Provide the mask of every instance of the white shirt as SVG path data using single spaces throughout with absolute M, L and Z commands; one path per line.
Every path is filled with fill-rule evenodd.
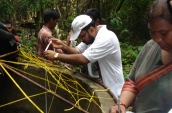
M 103 83 L 110 89 L 117 99 L 118 95 L 120 95 L 122 87 L 124 83 L 123 71 L 122 70 L 121 52 L 119 42 L 117 36 L 113 32 L 108 30 L 106 27 L 106 25 L 101 25 L 101 27 L 98 32 L 93 43 L 91 45 L 87 45 L 82 42 L 75 48 L 77 49 L 79 53 L 81 53 L 91 62 L 99 61 L 99 64 L 102 76 Z M 100 27 L 99 25 L 98 27 Z

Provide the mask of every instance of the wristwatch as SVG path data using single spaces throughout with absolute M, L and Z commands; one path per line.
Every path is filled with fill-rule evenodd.
M 56 59 L 58 57 L 59 53 L 57 53 L 54 55 L 54 59 Z

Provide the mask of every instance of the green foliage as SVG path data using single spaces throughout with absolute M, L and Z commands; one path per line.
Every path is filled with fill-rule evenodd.
M 75 72 L 82 72 L 85 73 L 81 70 L 83 69 L 86 69 L 88 67 L 80 66 L 72 66 L 72 70 Z
M 62 29 L 60 33 L 61 33 L 62 36 L 61 37 L 62 40 L 66 40 L 66 38 L 71 29 L 71 24 L 76 15 L 74 14 L 72 15 L 71 15 L 66 19 L 68 20 L 63 20 L 62 24 L 59 25 L 59 28 Z
M 67 20 L 64 20 L 64 28 L 69 28 L 70 29 L 71 28 L 71 24 L 76 15 L 73 15 L 69 16 Z
M 4 18 L 8 18 L 10 14 L 11 14 L 14 9 L 14 7 L 6 0 L 2 0 L 1 2 L 0 0 L 0 5 L 1 15 L 0 19 L 3 20 Z
M 121 30 L 121 32 L 119 33 L 119 37 L 121 42 L 130 42 L 130 39 L 133 39 L 131 37 L 133 36 L 133 32 L 128 30 L 129 29 L 125 29 Z
M 147 12 L 150 5 L 155 0 L 134 0 L 130 1 L 124 0 L 113 0 L 111 1 L 105 0 L 104 5 L 105 6 L 100 7 L 102 18 L 103 16 L 103 22 L 107 25 L 109 29 L 115 32 L 121 42 L 127 42 L 131 44 L 132 45 L 140 45 L 146 42 L 150 38 L 149 36 L 149 32 L 147 28 L 147 24 L 145 21 L 145 16 Z
M 117 33 L 120 29 L 121 31 L 121 27 L 122 23 L 121 18 L 117 15 L 115 11 L 112 10 L 110 13 L 110 18 L 109 16 L 110 22 L 110 23 L 109 27 L 110 25 L 109 29 L 111 29 L 111 30 L 116 32 Z
M 119 18 L 115 11 L 112 10 L 110 13 L 110 19 L 111 17 L 110 24 L 111 24 L 117 27 L 120 27 L 122 24 L 122 20 L 121 22 L 120 16 Z
M 131 69 L 132 69 L 132 65 L 130 64 L 125 64 L 127 65 L 123 65 L 123 70 L 124 78 L 125 80 L 128 74 L 129 74 Z
M 120 46 L 121 46 L 122 60 L 124 74 L 124 77 L 128 76 L 126 75 L 129 74 L 130 71 L 134 62 L 137 57 L 140 50 L 141 50 L 142 46 L 133 46 L 128 43 L 122 43 L 121 41 Z
M 24 36 L 19 36 L 20 41 L 22 45 L 23 46 L 24 46 L 23 50 L 28 51 L 29 50 L 33 52 L 34 54 L 35 52 L 37 40 L 36 37 L 32 36 L 30 37 L 24 38 Z
M 149 40 L 149 33 L 147 27 L 147 23 L 145 21 L 145 16 L 147 12 L 149 7 L 153 0 L 134 0 L 132 1 L 125 1 L 123 5 L 119 11 L 118 10 L 118 15 L 121 19 L 123 24 L 122 24 L 120 32 L 117 33 L 119 33 L 118 36 L 120 35 L 119 39 L 120 38 L 124 42 L 128 41 L 130 44 L 135 45 L 139 45 L 143 43 L 145 43 L 145 41 Z M 122 33 L 124 29 L 128 30 L 128 32 L 125 32 L 125 34 Z M 126 37 L 126 33 L 130 35 L 127 37 Z M 138 40 L 142 40 L 142 42 L 139 42 L 138 44 Z M 124 39 L 126 39 L 127 38 L 127 40 Z

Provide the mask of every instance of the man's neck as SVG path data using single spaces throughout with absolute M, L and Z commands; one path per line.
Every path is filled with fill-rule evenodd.
M 44 24 L 45 28 L 46 26 L 52 33 L 52 30 L 50 26 L 48 24 Z

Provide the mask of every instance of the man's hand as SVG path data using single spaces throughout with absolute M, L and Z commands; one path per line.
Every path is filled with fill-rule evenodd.
M 60 49 L 62 49 L 65 44 L 60 40 L 58 39 L 52 38 L 49 40 L 52 40 L 52 44 L 53 48 Z
M 112 106 L 109 111 L 109 113 L 119 113 L 118 108 L 118 106 Z M 126 113 L 126 110 L 124 106 L 120 106 L 121 110 L 120 108 L 120 113 Z
M 68 46 L 60 40 L 55 38 L 50 38 L 52 39 L 48 40 L 53 42 L 51 44 L 53 48 L 57 49 L 61 49 L 62 51 L 57 51 L 60 53 L 63 51 L 63 53 L 70 54 L 78 54 L 78 52 L 76 48 L 73 48 Z
M 50 50 L 45 51 L 43 52 L 43 56 L 47 59 L 52 60 L 54 60 L 54 56 L 56 53 L 57 52 Z
M 63 53 L 62 49 L 57 49 L 58 54 L 59 53 Z

